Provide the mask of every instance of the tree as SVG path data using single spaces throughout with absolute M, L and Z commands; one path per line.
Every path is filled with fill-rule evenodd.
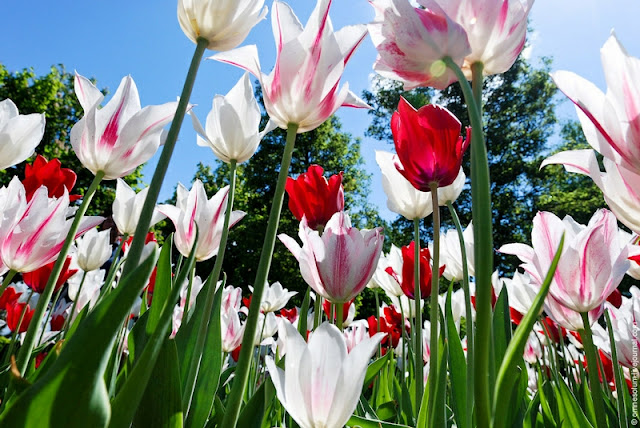
M 548 156 L 552 148 L 549 142 L 555 130 L 556 89 L 548 75 L 551 60 L 544 60 L 540 68 L 535 68 L 521 56 L 507 73 L 486 77 L 484 85 L 484 117 L 486 142 L 490 167 L 494 236 L 495 249 L 508 242 L 529 242 L 533 216 L 539 210 L 546 209 L 554 211 L 554 205 L 561 195 L 572 191 L 575 197 L 562 198 L 563 212 L 594 212 L 602 203 L 596 201 L 597 189 L 580 178 L 559 177 L 556 170 L 546 168 L 539 172 L 540 162 Z M 402 95 L 417 108 L 433 100 L 452 111 L 461 121 L 464 127 L 469 125 L 465 104 L 459 85 L 454 84 L 442 91 L 436 91 L 430 88 L 418 88 L 409 92 L 403 91 L 400 83 L 376 77 L 375 92 L 365 91 L 363 97 L 374 109 L 370 111 L 373 120 L 366 134 L 380 140 L 392 142 L 389 121 Z M 393 231 L 387 234 L 393 236 L 397 245 L 404 245 L 413 239 L 412 223 L 400 217 L 391 224 Z M 467 224 L 471 219 L 471 195 L 467 187 L 456 203 L 462 223 Z M 575 146 L 574 141 L 580 136 L 575 126 L 568 125 L 561 135 L 568 141 L 558 149 L 565 150 Z M 513 270 L 512 261 L 496 252 L 496 266 L 503 272 Z M 426 242 L 431 235 L 432 228 L 428 219 L 421 231 L 421 238 Z M 454 227 L 445 213 L 443 224 L 447 227 Z M 463 165 L 468 176 L 469 170 L 469 154 Z
M 66 71 L 63 65 L 52 66 L 48 74 L 37 76 L 32 68 L 26 68 L 20 71 L 10 72 L 0 63 L 0 100 L 11 99 L 19 109 L 20 114 L 44 113 L 46 118 L 45 132 L 42 141 L 36 149 L 36 154 L 40 154 L 49 160 L 53 158 L 59 158 L 63 167 L 72 169 L 78 176 L 74 192 L 81 194 L 88 188 L 94 177 L 93 173 L 83 167 L 73 151 L 69 139 L 72 126 L 83 116 L 83 110 L 75 95 L 73 83 L 74 75 Z M 115 180 L 102 182 L 101 189 L 95 194 L 87 214 L 98 215 L 108 215 L 111 211 L 111 206 L 115 193 Z M 33 161 L 35 155 L 24 163 L 0 172 L 0 185 L 6 185 L 14 175 L 24 178 L 24 165 Z M 134 187 L 141 184 L 142 172 L 139 166 L 133 173 L 123 179 Z M 101 90 L 106 95 L 107 89 Z

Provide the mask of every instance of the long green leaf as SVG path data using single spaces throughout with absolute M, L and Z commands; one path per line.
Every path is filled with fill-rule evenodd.
M 171 289 L 171 294 L 163 306 L 162 314 L 156 327 L 144 348 L 139 360 L 134 365 L 128 378 L 112 402 L 112 415 L 109 424 L 109 428 L 129 428 L 137 407 L 145 392 L 159 354 L 171 324 L 174 306 L 178 299 L 180 291 L 180 284 L 184 283 L 188 274 L 193 269 L 195 262 L 195 253 L 198 237 L 196 232 L 196 239 L 186 264 L 178 274 L 176 280 L 177 285 Z M 149 333 L 149 327 L 145 330 Z
M 451 383 L 451 403 L 457 427 L 462 428 L 466 428 L 470 426 L 470 421 L 467 420 L 466 408 L 467 374 L 467 366 L 464 352 L 459 335 L 457 331 L 453 317 L 451 305 L 452 288 L 450 285 L 447 295 L 445 307 L 446 331 L 446 335 L 449 346 L 448 361 L 450 369 L 449 371 Z
M 576 399 L 566 385 L 563 380 L 554 383 L 556 395 L 558 399 L 560 418 L 561 421 L 568 426 L 574 427 L 589 428 L 593 427 L 592 425 L 580 407 Z
M 135 413 L 133 427 L 138 428 L 181 428 L 183 424 L 182 406 L 179 373 L 178 356 L 174 340 L 166 339 L 159 354 L 146 390 Z
M 402 425 L 386 422 L 378 420 L 372 420 L 357 416 L 353 415 L 347 422 L 347 426 L 355 428 L 357 427 L 362 428 L 411 428 L 406 425 Z
M 173 235 L 172 233 L 165 242 L 163 246 L 158 260 L 155 286 L 153 292 L 153 299 L 152 304 L 149 309 L 149 317 L 146 326 L 147 335 L 150 336 L 156 328 L 159 322 L 164 307 L 168 300 L 171 293 L 172 283 L 172 268 L 171 263 L 172 257 Z
M 224 287 L 222 285 L 216 292 L 214 298 L 212 318 L 209 322 L 209 326 L 205 343 L 205 351 L 202 356 L 190 407 L 189 407 L 186 426 L 197 428 L 204 426 L 213 407 L 222 368 L 223 360 L 221 325 L 221 308 L 222 296 Z
M 59 356 L 48 372 L 10 404 L 0 417 L 0 427 L 16 427 L 31 428 L 52 427 L 69 428 L 104 427 L 108 422 L 111 410 L 107 392 L 103 377 L 115 338 L 124 320 L 148 279 L 155 264 L 157 255 L 155 250 L 146 260 L 129 274 L 121 279 L 119 287 L 102 300 L 78 327 L 74 334 L 62 349 Z
M 494 393 L 493 424 L 494 428 L 501 428 L 506 427 L 507 414 L 509 409 L 503 404 L 508 402 L 515 384 L 513 374 L 518 361 L 522 357 L 527 340 L 542 307 L 552 281 L 562 250 L 564 242 L 564 234 L 563 234 L 548 272 L 542 285 L 527 314 L 523 317 L 510 342 L 499 370 L 496 382 Z

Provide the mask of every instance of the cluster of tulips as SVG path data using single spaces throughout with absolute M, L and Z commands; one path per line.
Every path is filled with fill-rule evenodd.
M 275 0 L 270 12 L 278 56 L 271 74 L 262 73 L 256 46 L 237 47 L 268 12 L 263 0 L 178 0 L 178 21 L 196 48 L 179 101 L 142 108 L 133 78 L 125 77 L 109 102 L 89 80 L 77 73 L 73 85 L 85 115 L 71 129 L 70 142 L 80 162 L 96 176 L 82 196 L 73 194 L 76 174 L 53 159 L 37 158 L 0 190 L 0 304 L 6 345 L 0 378 L 0 427 L 211 427 L 215 426 L 388 427 L 627 426 L 638 422 L 637 403 L 640 291 L 635 286 L 624 296 L 617 289 L 625 274 L 640 280 L 640 59 L 629 56 L 613 34 L 601 50 L 608 87 L 606 94 L 575 74 L 559 71 L 551 77 L 575 104 L 588 142 L 594 149 L 555 154 L 542 164 L 563 164 L 568 171 L 589 175 L 601 190 L 610 210 L 598 210 L 587 225 L 543 211 L 533 218 L 532 247 L 521 243 L 506 244 L 497 251 L 518 256 L 522 269 L 505 278 L 494 272 L 490 184 L 482 114 L 483 76 L 502 73 L 511 67 L 525 44 L 527 18 L 534 0 L 418 0 L 418 7 L 406 0 L 372 0 L 375 21 L 334 31 L 329 16 L 331 0 L 320 0 L 303 27 L 289 5 Z M 445 108 L 431 104 L 417 109 L 402 98 L 390 122 L 396 153 L 376 152 L 390 209 L 415 223 L 415 241 L 383 253 L 383 228 L 363 230 L 353 227 L 345 207 L 342 173 L 327 178 L 319 164 L 297 177 L 288 177 L 297 134 L 316 129 L 340 107 L 369 107 L 340 81 L 345 65 L 368 34 L 379 52 L 374 68 L 381 75 L 403 82 L 406 89 L 427 85 L 440 90 L 458 81 L 464 94 L 471 125 L 462 136 L 461 122 Z M 254 285 L 243 299 L 243 289 L 226 283 L 222 265 L 230 228 L 249 213 L 233 210 L 237 165 L 250 160 L 264 135 L 277 127 L 286 129 L 286 141 Z M 218 159 L 229 164 L 229 183 L 209 199 L 198 179 L 188 188 L 178 184 L 175 205 L 156 203 L 185 115 L 190 113 L 199 146 L 210 147 Z M 43 114 L 20 115 L 11 99 L 0 101 L 0 168 L 7 169 L 30 158 L 43 137 L 45 122 Z M 219 51 L 210 58 L 248 71 L 226 95 L 216 95 L 203 127 L 188 99 L 205 49 Z M 299 307 L 286 308 L 293 294 L 278 282 L 268 283 L 270 262 L 278 239 L 298 262 L 308 288 Z M 118 180 L 108 230 L 104 217 L 84 215 L 102 180 Z M 463 229 L 453 205 L 468 180 L 461 166 L 465 151 L 470 150 L 473 223 Z M 122 180 L 164 145 L 150 186 L 137 193 Z M 386 300 L 369 319 L 357 319 L 354 300 L 367 287 Z M 286 192 L 291 213 L 300 221 L 299 240 L 276 232 Z M 160 248 L 149 228 L 166 216 L 176 228 Z M 263 131 L 249 72 L 259 79 L 269 120 Z M 420 244 L 420 222 L 431 215 L 434 235 L 426 247 Z M 216 257 L 212 272 L 204 279 L 195 275 L 195 264 Z M 457 228 L 440 231 L 440 206 L 446 206 Z M 603 157 L 605 171 L 601 171 L 596 153 Z

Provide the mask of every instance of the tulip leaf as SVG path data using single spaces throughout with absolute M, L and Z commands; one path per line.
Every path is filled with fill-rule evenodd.
M 467 421 L 466 406 L 467 365 L 461 341 L 455 325 L 451 306 L 452 286 L 450 285 L 447 294 L 445 308 L 446 330 L 446 335 L 449 346 L 448 361 L 450 368 L 451 392 L 451 403 L 457 427 L 464 428 L 470 427 L 470 421 Z
M 523 422 L 523 428 L 537 428 L 538 424 L 539 424 L 538 420 L 540 403 L 540 399 L 539 392 L 536 392 L 529 404 L 527 408 Z
M 165 242 L 163 246 L 158 260 L 155 285 L 153 291 L 153 301 L 148 311 L 149 315 L 146 325 L 147 333 L 150 337 L 160 321 L 161 314 L 165 304 L 171 293 L 172 281 L 172 268 L 171 264 L 173 240 L 173 234 L 171 234 Z M 182 283 L 177 283 L 178 288 Z M 169 302 L 172 306 L 174 302 Z
M 175 341 L 171 339 L 165 339 L 145 391 L 134 417 L 133 424 L 134 428 L 182 428 L 183 420 L 179 371 L 178 356 Z
M 117 335 L 134 302 L 147 282 L 156 261 L 157 254 L 154 250 L 140 265 L 122 279 L 118 288 L 105 297 L 87 316 L 63 348 L 51 368 L 30 387 L 16 398 L 0 416 L 0 427 L 19 427 L 28 428 L 53 427 L 68 428 L 105 427 L 109 419 L 111 410 L 107 391 L 103 376 Z
M 163 306 L 159 321 L 151 336 L 148 340 L 139 358 L 133 367 L 127 379 L 111 404 L 112 412 L 109 428 L 126 428 L 130 426 L 131 421 L 135 414 L 138 404 L 145 393 L 147 386 L 171 324 L 174 306 L 179 297 L 180 289 L 188 275 L 195 266 L 195 253 L 197 246 L 198 235 L 196 231 L 196 238 L 186 264 L 182 268 L 176 279 L 176 286 L 171 289 L 171 294 Z M 149 333 L 148 326 L 145 331 Z
M 613 368 L 615 384 L 618 395 L 616 400 L 617 408 L 617 412 L 619 416 L 621 426 L 628 426 L 627 402 L 629 395 L 627 387 L 623 377 L 620 364 L 612 364 Z M 610 342 L 611 356 L 611 362 L 619 361 L 618 360 L 616 345 L 613 331 L 614 327 L 611 322 L 610 311 L 605 309 L 605 315 Z
M 349 427 L 372 428 L 410 428 L 409 426 L 386 422 L 379 420 L 373 420 L 353 415 L 348 421 L 346 425 Z
M 384 356 L 379 358 L 370 364 L 367 368 L 363 385 L 363 389 L 366 389 L 373 381 L 378 374 L 386 365 L 390 360 L 389 356 L 393 353 L 388 352 Z
M 448 343 L 442 340 L 442 336 L 440 336 L 440 342 L 438 360 L 438 377 L 433 379 L 437 381 L 437 383 L 434 391 L 435 395 L 435 399 L 433 401 L 433 408 L 429 416 L 430 426 L 433 427 L 442 427 L 446 426 L 445 419 L 445 402 L 446 394 L 447 372 L 447 365 Z
M 221 323 L 221 310 L 222 296 L 224 287 L 220 286 L 215 292 L 212 315 L 207 332 L 205 343 L 206 352 L 203 352 L 199 370 L 194 389 L 186 423 L 186 427 L 200 427 L 204 426 L 212 410 L 219 382 L 223 361 Z
M 237 421 L 237 426 L 245 428 L 261 428 L 264 415 L 268 403 L 267 400 L 267 385 L 270 385 L 273 390 L 274 388 L 269 377 L 268 379 L 264 381 L 251 397 L 242 410 Z
M 584 428 L 592 427 L 592 425 L 580 407 L 576 399 L 562 379 L 558 380 L 560 381 L 554 383 L 558 401 L 560 419 L 565 425 L 565 423 L 572 427 L 586 427 Z
M 501 428 L 506 427 L 506 420 L 508 416 L 508 407 L 503 404 L 509 402 L 515 383 L 513 376 L 516 366 L 523 355 L 525 346 L 548 292 L 561 255 L 564 242 L 564 234 L 563 234 L 548 272 L 528 312 L 523 318 L 507 348 L 497 376 L 494 392 L 493 424 L 495 428 Z

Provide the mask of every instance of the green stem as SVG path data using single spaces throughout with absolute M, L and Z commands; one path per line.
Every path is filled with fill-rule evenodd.
M 256 276 L 252 301 L 250 307 L 243 338 L 243 342 L 248 343 L 254 337 L 257 326 L 260 303 L 269 272 L 284 196 L 286 182 L 293 153 L 298 128 L 298 124 L 289 124 L 287 129 L 286 144 L 282 159 L 266 232 Z M 242 346 L 236 370 L 235 377 L 222 425 L 224 427 L 235 427 L 239 415 L 243 392 L 247 384 L 251 358 L 251 346 Z
M 315 330 L 321 324 L 322 316 L 322 297 L 316 293 L 316 297 L 314 303 L 314 325 L 313 329 Z
M 602 394 L 598 370 L 596 351 L 592 339 L 592 333 L 588 313 L 586 312 L 581 313 L 584 329 L 579 332 L 582 339 L 586 355 L 589 381 L 591 389 L 591 394 L 595 411 L 597 428 L 604 428 L 608 427 Z
M 222 268 L 223 261 L 228 238 L 230 217 L 233 207 L 236 183 L 236 168 L 237 164 L 235 160 L 231 160 L 229 167 L 229 191 L 227 197 L 227 203 L 218 253 L 211 276 L 211 280 L 208 280 L 206 286 L 207 292 L 202 321 L 199 327 L 198 334 L 192 358 L 189 364 L 189 369 L 183 393 L 183 409 L 187 415 L 197 377 L 198 369 L 205 343 L 214 303 L 215 293 Z M 244 348 L 252 349 L 252 346 L 245 346 Z M 252 343 L 253 337 L 249 341 L 244 343 Z M 189 304 L 186 302 L 185 307 Z
M 435 407 L 439 400 L 436 399 L 437 386 L 438 354 L 438 343 L 439 339 L 438 334 L 439 308 L 438 298 L 439 296 L 439 259 L 440 237 L 440 216 L 438 200 L 438 183 L 430 183 L 430 189 L 432 198 L 433 212 L 433 244 L 432 265 L 430 316 L 430 358 L 429 362 L 430 366 L 429 377 L 429 397 L 431 420 L 436 421 L 440 420 L 440 417 L 435 416 L 435 412 L 440 411 Z
M 335 308 L 336 308 L 335 304 L 331 303 L 330 302 L 329 309 L 329 322 L 332 324 L 336 325 Z
M 472 307 L 469 284 L 468 262 L 462 227 L 456 211 L 450 200 L 447 205 L 451 215 L 458 234 L 459 242 L 461 250 L 462 264 L 463 274 L 462 283 L 465 300 L 465 313 L 467 341 L 467 384 L 466 409 L 467 421 L 472 421 L 473 411 L 474 359 L 474 323 L 472 315 Z
M 41 332 L 37 343 L 41 345 L 46 329 L 46 327 L 49 322 L 59 300 L 59 298 L 64 287 L 60 287 L 56 293 L 56 294 L 53 299 L 50 310 L 47 313 L 47 315 L 44 322 L 43 327 Z
M 467 106 L 472 129 L 471 156 L 472 215 L 474 224 L 474 243 L 476 290 L 476 336 L 474 362 L 474 384 L 477 426 L 481 428 L 490 426 L 491 416 L 489 374 L 492 314 L 491 301 L 491 276 L 493 268 L 493 243 L 490 183 L 488 159 L 483 130 L 481 93 L 482 83 L 482 64 L 477 62 L 472 65 L 474 91 L 461 70 L 450 58 L 445 58 L 445 63 L 457 75 Z
M 188 285 L 186 299 L 183 311 L 182 320 L 181 322 L 185 325 L 188 320 L 188 317 L 189 303 L 191 299 L 192 290 L 192 286 L 194 281 L 196 270 L 195 263 L 194 266 L 191 272 Z M 180 286 L 180 284 L 177 285 Z
M 178 104 L 176 112 L 173 119 L 149 188 L 134 235 L 134 239 L 128 252 L 127 259 L 121 277 L 125 277 L 136 268 L 139 264 L 145 242 L 145 238 L 148 231 L 160 190 L 163 183 L 187 108 L 200 63 L 209 41 L 204 38 L 198 38 L 196 47 Z
M 336 303 L 336 325 L 338 329 L 342 332 L 343 330 L 343 317 L 344 307 L 342 303 Z
M 618 392 L 618 395 L 616 400 L 617 404 L 618 413 L 621 419 L 621 426 L 624 427 L 628 426 L 629 422 L 627 419 L 628 415 L 625 401 L 623 388 L 626 388 L 627 386 L 622 377 L 620 364 L 615 364 L 618 360 L 615 340 L 610 315 L 610 310 L 606 308 L 605 313 L 609 336 L 611 349 L 611 357 L 614 374 L 615 385 Z
M 125 243 L 129 235 L 125 234 L 122 238 L 112 259 L 112 261 L 104 283 L 100 292 L 96 305 L 105 297 L 109 294 L 112 289 L 113 289 L 112 284 L 118 269 L 119 269 L 123 261 L 123 259 L 119 257 L 123 249 Z
M 17 273 L 17 271 L 11 270 L 7 273 L 7 274 L 3 280 L 2 284 L 0 287 L 0 296 L 2 295 L 8 286 L 11 282 L 11 281 Z
M 84 285 L 87 274 L 87 272 L 83 272 L 83 275 L 80 283 L 70 312 L 66 319 L 62 329 L 63 337 L 66 336 L 66 333 L 69 328 L 71 324 L 71 319 L 72 319 L 76 309 L 78 300 L 79 300 L 82 289 Z
M 422 299 L 420 285 L 420 219 L 414 219 L 414 297 L 416 307 L 414 321 L 414 368 L 415 392 L 416 414 L 418 414 L 424 390 L 422 339 L 422 313 L 420 305 Z
M 378 293 L 380 288 L 376 288 L 372 290 L 374 292 L 376 308 L 377 333 L 381 331 L 381 322 L 379 298 Z M 381 353 L 381 344 L 379 344 L 377 353 L 376 357 L 380 359 Z M 390 337 L 389 340 L 391 339 Z
M 31 322 L 28 329 L 22 346 L 19 351 L 17 359 L 17 368 L 23 377 L 30 359 L 40 325 L 47 307 L 51 299 L 57 281 L 60 275 L 70 248 L 74 240 L 81 221 L 101 181 L 104 176 L 104 172 L 98 171 L 89 187 L 84 195 L 82 203 L 77 211 L 74 219 L 72 223 L 44 290 L 39 299 Z

